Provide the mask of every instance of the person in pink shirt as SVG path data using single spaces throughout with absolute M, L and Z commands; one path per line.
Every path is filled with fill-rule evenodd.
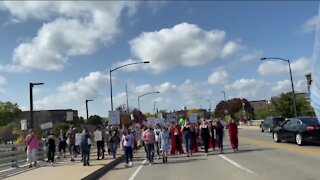
M 147 156 L 149 161 L 149 165 L 151 165 L 155 162 L 153 162 L 154 158 L 154 152 L 155 136 L 154 131 L 150 125 L 146 131 L 145 130 L 143 137 L 144 135 L 144 141 L 146 146 L 147 152 Z
M 27 147 L 27 163 L 29 163 L 29 168 L 33 167 L 32 166 L 33 161 L 34 163 L 34 167 L 37 164 L 35 155 L 36 151 L 39 147 L 39 141 L 37 137 L 32 129 L 30 129 L 28 134 L 25 139 L 25 143 Z

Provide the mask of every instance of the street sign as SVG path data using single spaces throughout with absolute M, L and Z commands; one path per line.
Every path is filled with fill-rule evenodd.
M 21 130 L 27 130 L 27 121 L 28 120 L 24 119 L 20 121 L 21 126 Z
M 68 111 L 66 114 L 66 121 L 73 121 L 73 112 L 72 111 Z
M 48 123 L 44 123 L 40 125 L 41 130 L 49 129 L 53 128 L 53 123 L 51 122 L 46 122 Z
M 197 113 L 191 113 L 189 117 L 190 124 L 191 123 L 197 123 L 198 119 L 197 115 L 198 117 Z
M 119 125 L 120 123 L 120 111 L 116 111 L 118 110 L 114 111 L 109 111 L 109 120 L 108 124 L 111 125 Z

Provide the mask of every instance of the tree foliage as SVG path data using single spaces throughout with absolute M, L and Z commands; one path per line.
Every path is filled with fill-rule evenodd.
M 103 125 L 103 118 L 97 115 L 92 115 L 94 116 L 90 116 L 88 122 L 86 123 L 93 125 Z
M 18 105 L 17 103 L 5 102 L 0 102 L 0 126 L 5 126 L 9 124 L 10 123 L 14 122 L 18 117 L 22 111 L 20 110 Z
M 249 119 L 251 119 L 253 115 L 253 109 L 251 106 L 251 105 L 247 99 L 234 98 L 227 101 L 221 101 L 217 104 L 214 112 L 214 116 L 217 117 L 223 118 L 225 115 L 225 110 L 228 110 L 228 113 L 231 117 L 236 118 L 236 115 L 242 115 L 238 112 L 243 110 L 243 105 L 242 105 L 244 102 L 244 109 L 246 113 L 246 117 Z M 240 116 L 243 118 L 245 117 Z
M 276 113 L 279 115 L 290 118 L 295 116 L 294 111 L 293 103 L 292 98 L 292 92 L 287 92 L 289 93 L 282 93 L 279 98 L 275 99 L 272 100 L 272 105 L 273 103 L 275 113 Z M 314 114 L 314 112 L 311 106 L 309 101 L 303 96 L 296 96 L 296 102 L 297 112 L 298 116 L 309 116 Z

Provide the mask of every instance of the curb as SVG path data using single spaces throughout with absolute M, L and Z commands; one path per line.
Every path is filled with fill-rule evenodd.
M 109 163 L 97 170 L 85 177 L 80 180 L 94 180 L 98 179 L 114 168 L 116 166 L 122 162 L 123 162 L 125 158 L 125 154 L 124 154 L 120 156 L 111 162 Z M 138 151 L 142 146 L 141 144 L 139 147 L 138 145 Z
M 105 174 L 119 164 L 124 161 L 125 156 L 124 154 L 120 156 L 111 162 L 109 163 L 97 170 L 85 177 L 80 180 L 95 180 L 99 178 Z

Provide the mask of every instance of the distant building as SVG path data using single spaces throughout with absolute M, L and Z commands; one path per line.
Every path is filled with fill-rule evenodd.
M 75 119 L 79 118 L 78 116 L 78 112 L 77 110 L 67 109 L 60 109 L 56 110 L 45 110 L 33 111 L 34 126 L 38 128 L 40 128 L 41 124 L 52 122 L 53 125 L 60 122 L 65 121 L 67 117 L 67 112 L 72 112 L 73 114 L 73 119 Z M 18 120 L 26 119 L 28 123 L 28 127 L 30 127 L 30 111 L 23 111 L 19 117 Z
M 268 108 L 268 101 L 266 100 L 256 100 L 254 101 L 249 101 L 250 104 L 254 111 L 254 112 L 258 112 L 256 111 L 262 110 Z
M 296 98 L 300 96 L 302 96 L 308 101 L 310 101 L 310 93 L 304 92 L 302 93 L 295 93 L 296 97 Z M 271 101 L 275 101 L 275 100 L 279 99 L 280 95 L 279 96 L 275 96 L 271 97 Z

